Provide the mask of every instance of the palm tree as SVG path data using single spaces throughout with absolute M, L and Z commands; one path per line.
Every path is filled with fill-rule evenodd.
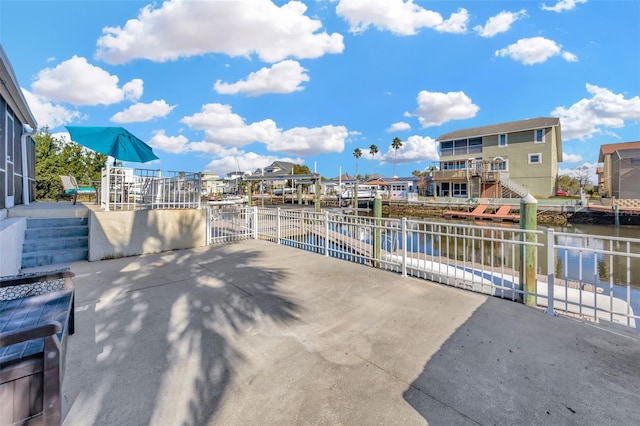
M 355 175 L 357 178 L 358 172 L 358 160 L 362 155 L 362 150 L 361 152 L 360 148 L 355 148 L 353 152 L 353 156 L 355 157 L 356 161 L 356 167 Z
M 397 176 L 396 175 L 396 164 L 397 152 L 399 148 L 403 145 L 402 141 L 397 137 L 395 137 L 392 141 L 391 147 L 394 149 L 394 160 L 393 177 Z
M 373 176 L 374 166 L 374 160 L 375 154 L 377 154 L 379 152 L 378 147 L 374 144 L 373 144 L 368 148 L 370 149 L 370 153 L 372 157 L 372 174 Z

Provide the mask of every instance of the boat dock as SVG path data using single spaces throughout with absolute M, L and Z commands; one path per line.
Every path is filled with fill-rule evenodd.
M 445 218 L 460 218 L 476 220 L 482 220 L 505 221 L 517 222 L 520 218 L 520 214 L 510 214 L 510 212 L 513 208 L 513 206 L 507 205 L 502 205 L 493 213 L 487 213 L 486 210 L 490 207 L 485 204 L 481 204 L 476 206 L 473 211 L 469 212 L 454 210 L 445 211 L 443 214 Z

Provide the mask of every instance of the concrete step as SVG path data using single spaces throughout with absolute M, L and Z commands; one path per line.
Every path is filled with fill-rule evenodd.
M 35 240 L 52 238 L 81 237 L 88 236 L 88 226 L 59 226 L 57 227 L 44 227 L 28 228 L 25 232 L 25 241 Z
M 71 236 L 73 237 L 53 238 L 42 238 L 25 240 L 23 247 L 23 255 L 28 253 L 51 250 L 56 251 L 79 248 L 88 248 L 88 236 Z
M 46 228 L 68 226 L 88 226 L 88 218 L 38 218 L 37 219 L 31 218 L 27 219 L 27 229 L 38 228 Z
M 46 265 L 68 263 L 80 260 L 86 260 L 88 257 L 88 248 L 71 248 L 60 251 L 41 251 L 24 254 L 23 253 L 21 269 L 36 267 Z

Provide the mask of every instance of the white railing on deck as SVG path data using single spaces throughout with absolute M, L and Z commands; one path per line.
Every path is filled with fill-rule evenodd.
M 599 322 L 606 321 L 635 328 L 640 310 L 640 277 L 632 277 L 631 270 L 640 270 L 640 239 L 633 239 L 554 232 L 552 228 L 545 231 L 527 231 L 523 229 L 418 220 L 363 217 L 326 212 L 238 207 L 227 211 L 210 207 L 209 244 L 250 238 L 261 239 L 329 256 L 469 290 L 521 302 L 527 294 L 520 285 L 521 251 L 527 246 L 534 246 L 536 279 L 533 292 L 537 305 L 554 314 L 558 312 Z
M 107 167 L 102 170 L 102 177 L 99 190 L 101 207 L 106 211 L 117 210 L 152 209 L 200 208 L 201 190 L 201 178 L 200 173 L 166 171 L 117 167 Z

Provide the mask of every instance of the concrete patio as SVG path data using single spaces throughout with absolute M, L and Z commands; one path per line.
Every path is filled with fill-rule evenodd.
M 451 288 L 262 241 L 250 240 L 232 244 L 95 262 L 72 263 L 76 288 L 76 334 L 69 339 L 63 393 L 64 425 L 72 425 L 345 424 L 636 424 L 640 414 L 640 339 L 629 331 L 602 327 L 564 317 L 553 317 L 523 305 Z

